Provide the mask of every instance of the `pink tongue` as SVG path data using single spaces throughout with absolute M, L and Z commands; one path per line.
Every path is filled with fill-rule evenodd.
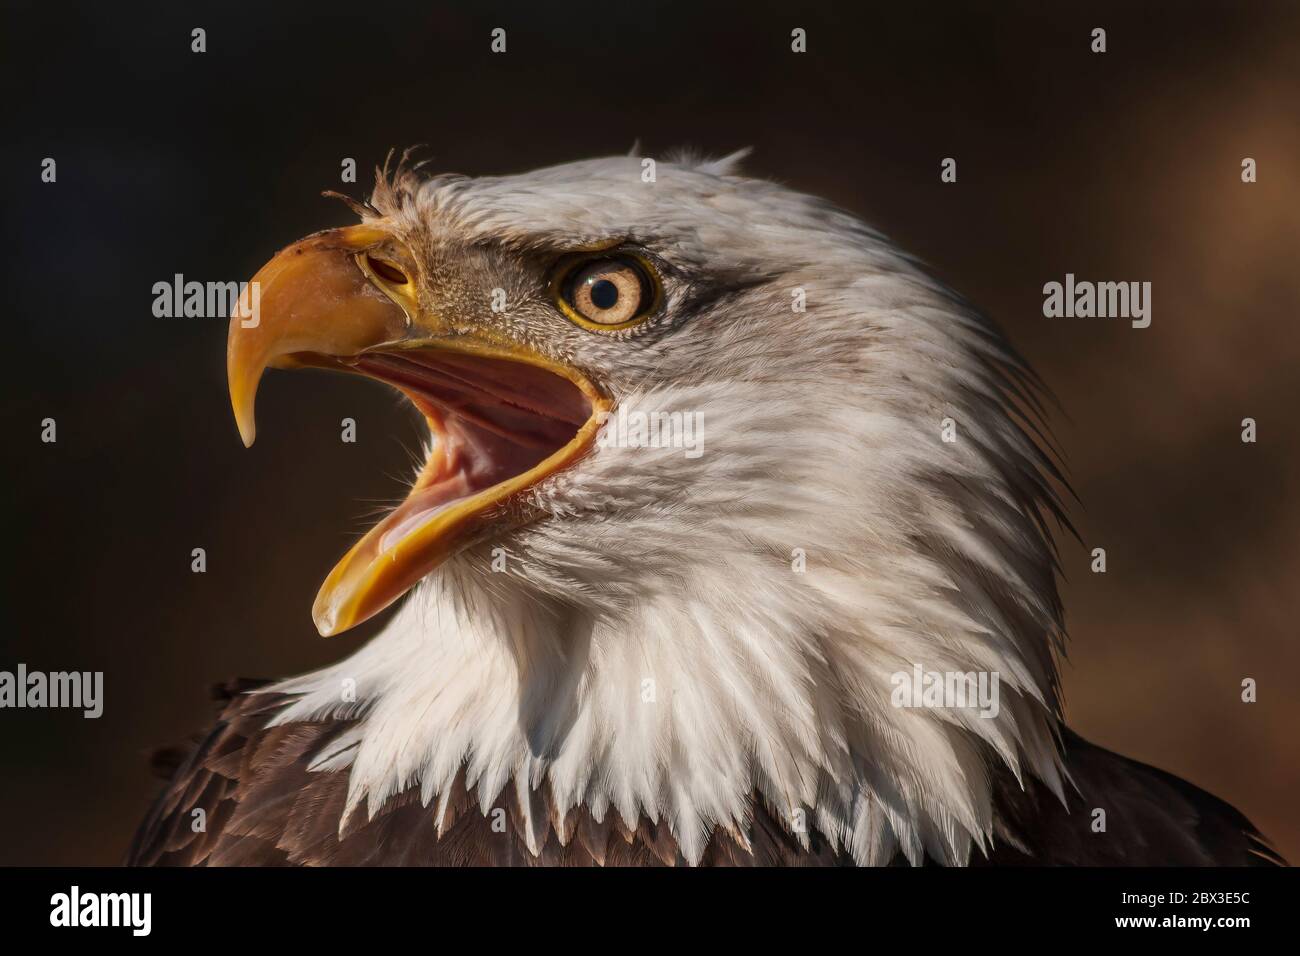
M 427 484 L 418 484 L 406 500 L 385 520 L 391 524 L 380 539 L 380 551 L 386 551 L 413 530 L 434 518 L 448 506 L 533 468 L 551 454 L 556 448 L 545 446 L 522 445 L 489 429 L 449 414 L 443 423 L 443 435 L 430 456 L 431 462 L 439 458 L 438 479 Z
M 591 403 L 578 387 L 565 378 L 529 364 L 442 350 L 364 353 L 355 362 L 355 369 L 404 390 L 425 413 L 439 420 L 441 434 L 426 469 L 408 498 L 380 524 L 379 551 L 386 551 L 451 505 L 529 470 L 566 445 L 591 414 Z

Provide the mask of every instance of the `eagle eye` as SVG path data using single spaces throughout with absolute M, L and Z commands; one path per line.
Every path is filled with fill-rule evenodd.
M 562 272 L 555 288 L 557 304 L 567 317 L 583 327 L 594 329 L 614 329 L 625 328 L 639 321 L 652 311 L 658 298 L 658 284 L 647 263 L 632 255 L 617 255 L 581 260 Z

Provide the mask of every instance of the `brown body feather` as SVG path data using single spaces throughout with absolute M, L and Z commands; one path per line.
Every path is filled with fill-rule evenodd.
M 286 698 L 272 693 L 251 693 L 259 684 L 242 680 L 218 689 L 225 706 L 215 726 L 190 749 L 159 751 L 154 768 L 171 778 L 135 836 L 126 863 L 149 866 L 422 865 L 435 866 L 658 866 L 684 863 L 667 823 L 643 818 L 630 830 L 612 809 L 601 822 L 581 807 L 561 818 L 546 802 L 545 787 L 533 792 L 532 818 L 540 822 L 539 854 L 532 854 L 523 835 L 526 817 L 507 786 L 486 817 L 459 777 L 439 834 L 434 807 L 424 807 L 415 788 L 387 801 L 372 820 L 358 809 L 340 837 L 339 822 L 347 798 L 348 770 L 309 772 L 308 764 L 348 727 L 347 721 L 306 722 L 268 728 L 266 724 Z M 1008 773 L 996 786 L 998 827 L 987 859 L 975 850 L 972 864 L 1047 865 L 1244 865 L 1282 862 L 1243 816 L 1227 804 L 1176 777 L 1095 747 L 1067 731 L 1063 740 L 1066 764 L 1080 792 L 1071 794 L 1069 810 L 1036 783 L 1023 790 Z M 755 794 L 747 843 L 724 830 L 716 830 L 701 861 L 705 865 L 851 865 L 849 856 L 834 851 L 814 830 L 803 847 Z M 1106 809 L 1107 832 L 1092 832 L 1093 808 Z M 195 810 L 202 809 L 204 826 L 197 831 Z M 493 827 L 493 817 L 505 820 L 504 833 Z

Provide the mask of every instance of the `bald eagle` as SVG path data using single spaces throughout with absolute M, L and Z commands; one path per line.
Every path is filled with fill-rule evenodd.
M 339 634 L 408 595 L 376 638 L 334 667 L 274 684 L 228 684 L 216 726 L 164 762 L 172 778 L 138 831 L 127 859 L 132 864 L 702 865 L 1229 864 L 1279 862 L 1257 831 L 1233 808 L 1183 780 L 1088 744 L 1063 726 L 1057 672 L 1064 634 L 1051 522 L 1064 523 L 1062 478 L 1043 426 L 1038 380 L 992 324 L 878 233 L 825 201 L 738 173 L 735 159 L 650 162 L 634 156 L 583 161 L 508 177 L 425 176 L 406 159 L 382 170 L 357 224 L 315 234 L 282 250 L 258 272 L 229 325 L 228 389 L 243 442 L 254 441 L 253 399 L 265 368 L 314 367 L 354 373 L 398 388 L 429 422 L 428 455 L 405 500 L 354 544 L 323 583 L 312 612 L 321 635 Z

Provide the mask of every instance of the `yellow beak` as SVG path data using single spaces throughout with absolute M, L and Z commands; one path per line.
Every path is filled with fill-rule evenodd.
M 524 507 L 501 508 L 506 500 L 576 460 L 590 448 L 610 403 L 583 374 L 497 334 L 450 329 L 446 323 L 420 312 L 413 277 L 383 266 L 398 247 L 386 229 L 365 224 L 318 233 L 282 250 L 256 274 L 230 321 L 227 349 L 229 391 L 236 421 L 245 446 L 255 439 L 254 406 L 258 384 L 266 368 L 321 367 L 353 371 L 398 386 L 425 415 L 434 437 L 434 450 L 406 501 L 365 535 L 338 563 L 322 586 L 312 611 L 318 629 L 324 637 L 346 630 L 387 607 L 450 555 L 507 521 L 520 522 Z M 373 253 L 388 274 L 377 278 Z M 384 279 L 406 280 L 395 286 Z
M 258 385 L 266 367 L 293 367 L 301 363 L 292 358 L 295 352 L 346 357 L 380 344 L 403 338 L 408 320 L 402 308 L 372 285 L 352 257 L 387 238 L 387 233 L 364 224 L 315 234 L 282 250 L 255 274 L 230 321 L 227 349 L 228 386 L 236 422 L 246 448 L 255 441 L 254 405 Z

